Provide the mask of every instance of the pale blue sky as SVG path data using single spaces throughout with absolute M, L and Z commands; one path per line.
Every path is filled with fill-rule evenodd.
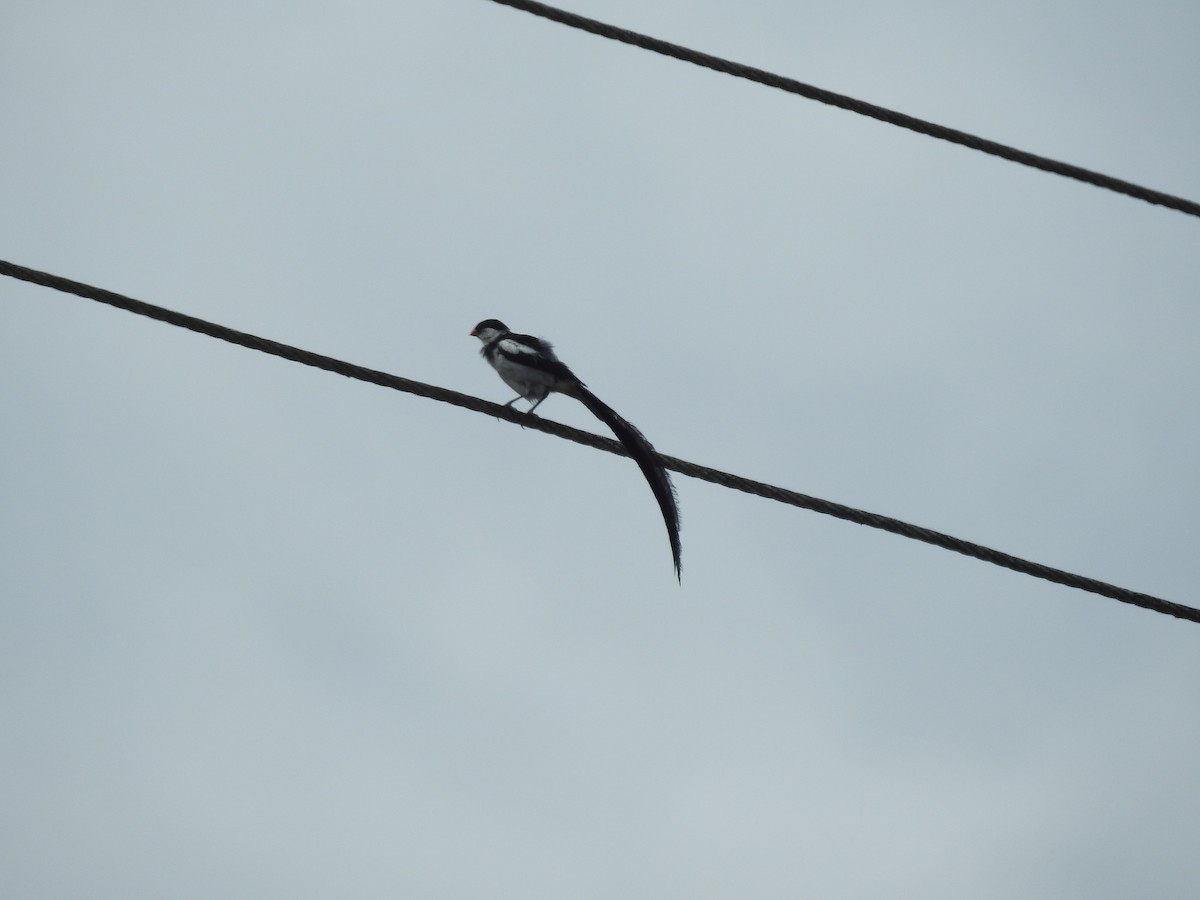
M 1198 627 L 863 528 L 678 477 L 685 568 L 677 586 L 654 500 L 633 464 L 465 411 L 324 374 L 30 285 L 0 281 L 0 461 L 0 869 L 12 897 L 783 898 L 1190 898 L 1200 880 Z M 0 256 L 319 352 L 503 402 L 510 396 L 466 332 L 486 316 L 552 339 L 565 362 L 664 452 L 909 521 L 1195 606 L 1200 221 L 558 26 L 481 0 L 398 3 L 15 3 L 0 28 L 4 193 Z M 1200 6 L 1182 2 L 846 3 L 572 0 L 570 9 L 1171 193 L 1200 199 Z M 538 412 L 581 427 L 600 428 L 580 405 L 560 396 Z

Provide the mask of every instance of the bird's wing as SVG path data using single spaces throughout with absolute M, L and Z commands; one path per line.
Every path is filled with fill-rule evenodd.
M 510 334 L 496 342 L 496 352 L 510 362 L 528 367 L 558 378 L 573 381 L 579 381 L 568 367 L 558 359 L 549 343 L 531 336 Z

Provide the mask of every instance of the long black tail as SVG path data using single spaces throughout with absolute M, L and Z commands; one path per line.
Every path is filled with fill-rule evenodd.
M 679 535 L 679 513 L 675 492 L 667 471 L 661 464 L 653 447 L 638 429 L 601 401 L 582 384 L 576 383 L 569 392 L 582 402 L 593 414 L 607 425 L 642 471 L 657 500 L 668 532 L 677 579 L 681 580 L 681 547 Z

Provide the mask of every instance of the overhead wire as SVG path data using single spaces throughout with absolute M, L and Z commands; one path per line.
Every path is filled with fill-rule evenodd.
M 0 260 L 0 274 L 108 305 L 230 343 L 351 378 L 465 408 L 618 455 L 627 455 L 619 442 L 459 392 L 386 373 L 247 333 L 70 279 Z M 1034 562 L 923 527 L 714 469 L 659 453 L 665 467 L 688 476 L 783 503 L 907 537 L 1058 584 L 1093 593 L 1162 614 L 1200 623 L 1199 609 Z
M 1188 215 L 1200 217 L 1200 203 L 1152 189 L 1078 166 L 1039 155 L 860 100 L 761 69 L 739 63 L 573 13 L 533 0 L 490 0 L 495 3 L 523 11 L 580 30 L 719 72 L 751 81 L 875 119 L 883 122 L 1014 162 L 1182 212 Z

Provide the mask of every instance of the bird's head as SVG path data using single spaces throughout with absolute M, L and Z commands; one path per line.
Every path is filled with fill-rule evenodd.
M 478 338 L 486 344 L 493 340 L 499 335 L 510 332 L 508 328 L 504 323 L 497 319 L 487 319 L 478 323 L 469 334 Z

